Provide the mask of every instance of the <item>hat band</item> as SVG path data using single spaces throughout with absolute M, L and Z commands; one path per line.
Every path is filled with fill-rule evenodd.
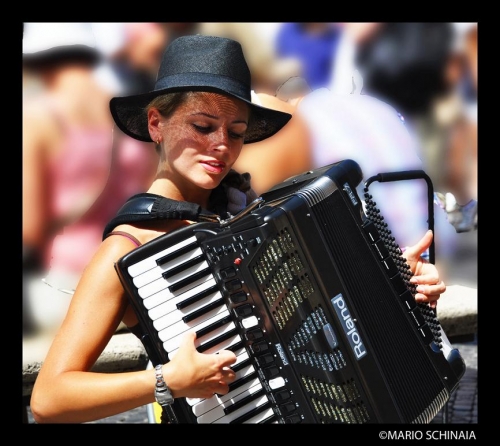
M 201 73 L 193 72 L 191 73 L 186 73 L 164 76 L 155 83 L 155 91 L 170 89 L 175 89 L 182 90 L 186 89 L 195 90 L 202 90 L 206 88 L 211 89 L 232 95 L 251 103 L 250 91 L 251 91 L 249 84 L 245 84 L 234 79 L 234 78 L 206 73 Z

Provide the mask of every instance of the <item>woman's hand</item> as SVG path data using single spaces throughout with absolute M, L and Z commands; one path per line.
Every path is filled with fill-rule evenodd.
M 423 259 L 422 255 L 431 245 L 433 238 L 433 232 L 429 229 L 418 243 L 406 249 L 403 256 L 407 261 L 414 275 L 409 281 L 417 285 L 415 299 L 418 302 L 428 302 L 432 308 L 435 308 L 440 295 L 446 291 L 446 286 L 440 278 L 439 273 L 436 266 Z
M 229 384 L 235 380 L 235 373 L 230 367 L 236 360 L 236 355 L 232 352 L 228 350 L 222 350 L 214 354 L 200 353 L 196 350 L 195 342 L 196 338 L 196 332 L 191 329 L 184 337 L 178 350 L 170 362 L 163 366 L 164 377 L 175 398 L 181 397 L 200 398 L 209 398 L 216 394 L 226 394 L 229 390 Z

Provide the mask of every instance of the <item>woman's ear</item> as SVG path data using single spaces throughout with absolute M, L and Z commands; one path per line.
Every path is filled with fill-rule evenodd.
M 150 108 L 147 115 L 148 117 L 148 129 L 151 139 L 155 142 L 161 140 L 161 115 L 157 108 Z

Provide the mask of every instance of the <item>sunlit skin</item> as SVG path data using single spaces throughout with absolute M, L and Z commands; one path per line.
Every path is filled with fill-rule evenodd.
M 127 237 L 113 236 L 105 239 L 84 272 L 73 297 L 66 317 L 47 355 L 34 387 L 30 404 L 32 413 L 36 422 L 87 422 L 111 416 L 154 402 L 155 375 L 153 369 L 122 373 L 95 373 L 90 370 L 115 332 L 121 320 L 129 327 L 137 325 L 137 318 L 129 304 L 114 267 L 116 261 L 137 247 Z M 147 111 L 150 136 L 162 146 L 157 175 L 148 192 L 179 200 L 187 200 L 205 206 L 211 190 L 217 186 L 232 167 L 241 151 L 249 117 L 248 107 L 241 101 L 213 93 L 198 93 L 166 119 L 154 108 Z M 163 367 L 163 375 L 174 397 L 207 398 L 215 394 L 226 394 L 236 374 L 230 367 L 236 360 L 235 354 L 227 349 L 214 354 L 200 353 L 195 348 L 196 333 L 190 331 L 185 335 L 178 351 Z M 416 275 L 414 279 L 421 288 L 416 298 L 434 302 L 446 288 L 434 265 L 422 262 L 419 255 L 430 246 L 432 235 L 429 231 L 416 246 L 407 249 L 405 254 Z M 191 222 L 168 220 L 156 221 L 147 227 L 120 225 L 114 229 L 127 232 L 144 243 Z

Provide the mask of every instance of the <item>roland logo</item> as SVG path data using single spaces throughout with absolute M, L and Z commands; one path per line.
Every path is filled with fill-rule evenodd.
M 355 206 L 358 204 L 358 200 L 357 200 L 355 195 L 347 182 L 342 186 L 349 197 L 354 206 Z
M 278 353 L 282 361 L 284 366 L 288 365 L 289 363 L 286 356 L 281 344 L 276 344 L 275 346 Z
M 351 316 L 351 314 L 343 297 L 342 294 L 337 294 L 331 301 L 343 328 L 343 329 L 347 336 L 350 346 L 358 360 L 367 354 L 364 344 L 357 329 L 354 321 Z

